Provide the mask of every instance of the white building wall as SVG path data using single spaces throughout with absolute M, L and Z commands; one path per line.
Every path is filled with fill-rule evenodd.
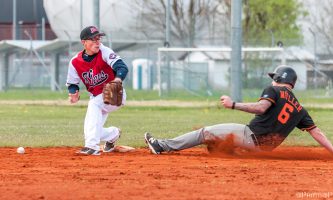
M 297 74 L 297 81 L 295 86 L 295 90 L 306 90 L 307 88 L 307 68 L 305 64 L 301 62 L 291 61 L 286 63 L 289 65 L 291 65 L 296 72 Z
M 210 86 L 214 88 L 215 89 L 224 89 L 229 87 L 229 83 L 230 79 L 229 74 L 229 67 L 230 63 L 226 61 L 222 60 L 218 60 L 216 61 L 209 61 L 208 64 L 208 72 L 209 82 Z

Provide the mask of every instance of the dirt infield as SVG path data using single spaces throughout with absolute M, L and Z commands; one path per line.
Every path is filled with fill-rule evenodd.
M 126 153 L 111 153 L 98 156 L 79 156 L 75 155 L 76 148 L 63 148 L 26 148 L 26 153 L 22 155 L 16 153 L 16 148 L 0 148 L 0 199 L 137 199 L 271 199 L 333 199 L 333 161 L 329 154 L 323 148 L 283 147 L 278 148 L 274 153 L 268 154 L 234 155 L 208 154 L 205 148 L 193 148 L 189 150 L 163 155 L 151 155 L 147 149 L 139 149 L 134 152 Z

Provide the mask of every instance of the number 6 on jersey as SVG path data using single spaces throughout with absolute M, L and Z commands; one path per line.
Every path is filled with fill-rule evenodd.
M 286 103 L 282 109 L 278 116 L 278 121 L 282 123 L 283 124 L 284 124 L 288 121 L 290 117 L 290 112 L 291 114 L 294 110 L 294 107 L 291 105 L 287 103 Z

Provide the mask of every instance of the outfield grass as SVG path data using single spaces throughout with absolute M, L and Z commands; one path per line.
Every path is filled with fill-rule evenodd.
M 32 147 L 61 146 L 83 146 L 83 122 L 86 110 L 86 106 L 63 106 L 9 105 L 7 106 L 1 105 L 0 110 L 1 119 L 0 124 L 0 146 L 11 146 L 15 147 L 19 146 Z M 151 132 L 156 136 L 162 138 L 169 138 L 207 125 L 211 125 L 219 123 L 246 123 L 251 119 L 253 115 L 238 111 L 228 110 L 219 107 L 201 108 L 185 108 L 163 107 L 125 107 L 117 111 L 110 114 L 105 126 L 113 125 L 119 127 L 124 131 L 120 140 L 120 144 L 138 147 L 145 146 L 143 138 L 143 134 L 147 131 Z M 333 141 L 333 122 L 331 109 L 310 109 L 309 111 L 317 124 L 328 136 L 331 141 Z M 284 144 L 289 145 L 318 145 L 307 133 L 296 130 L 291 135 Z
M 164 94 L 160 98 L 157 91 L 152 91 L 154 90 L 146 91 L 140 90 L 126 89 L 127 93 L 127 100 L 157 100 L 161 99 L 166 100 L 196 101 L 217 101 L 222 94 L 230 95 L 230 91 L 213 91 L 210 95 L 206 95 L 202 93 L 202 95 L 193 95 L 184 91 L 173 91 L 168 94 Z M 14 88 L 15 89 L 10 89 L 4 92 L 0 92 L 0 100 L 59 100 L 67 98 L 67 89 L 63 89 L 62 92 L 57 91 L 53 92 L 46 88 L 40 89 Z M 326 94 L 327 90 L 319 89 L 317 90 L 294 91 L 301 103 L 333 103 L 333 96 L 327 96 Z M 244 89 L 242 92 L 243 102 L 256 101 L 261 94 L 262 90 L 260 89 Z M 81 90 L 81 99 L 85 100 L 88 99 L 88 95 L 85 89 L 83 87 Z
M 86 106 L 48 106 L 28 105 L 24 106 L 20 105 L 1 105 L 0 108 L 1 119 L 0 124 L 0 146 L 83 146 L 83 122 L 86 110 Z M 222 109 L 218 107 L 204 108 L 144 107 L 125 107 L 116 112 L 110 114 L 109 118 L 106 124 L 108 126 L 114 125 L 122 128 L 123 132 L 120 142 L 121 144 L 135 146 L 144 146 L 143 136 L 144 132 L 149 131 L 158 137 L 167 138 L 173 137 L 206 125 L 211 125 L 219 123 L 242 123 L 246 124 L 254 116 L 243 112 Z M 217 102 L 221 94 L 229 94 L 225 91 L 217 92 L 213 92 L 211 96 L 195 96 L 179 91 L 175 91 L 167 95 L 159 97 L 157 91 L 139 91 L 127 89 L 128 100 L 159 100 L 202 101 Z M 0 92 L 0 100 L 62 100 L 67 99 L 67 92 L 65 89 L 61 92 L 53 92 L 48 89 L 16 89 L 8 90 L 4 92 Z M 333 109 L 317 109 L 311 108 L 309 111 L 316 123 L 329 137 L 333 141 L 332 113 Z M 325 97 L 324 90 L 295 91 L 301 103 L 328 104 L 333 103 L 333 97 Z M 317 144 L 307 133 L 295 130 L 284 144 L 289 145 L 315 145 Z M 244 102 L 256 101 L 261 94 L 261 90 L 255 89 L 248 89 L 243 91 Z M 87 92 L 83 89 L 81 93 L 81 99 L 88 99 Z

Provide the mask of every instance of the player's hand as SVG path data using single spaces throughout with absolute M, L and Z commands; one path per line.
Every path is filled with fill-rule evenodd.
M 69 93 L 69 99 L 70 103 L 73 103 L 71 104 L 78 102 L 80 98 L 80 95 L 78 90 L 75 91 L 77 92 L 73 94 Z
M 117 77 L 112 81 L 116 82 L 120 82 L 121 83 L 122 82 L 121 78 Z
M 229 96 L 226 96 L 224 95 L 220 97 L 221 105 L 222 105 L 226 108 L 232 108 L 233 101 L 232 100 Z

